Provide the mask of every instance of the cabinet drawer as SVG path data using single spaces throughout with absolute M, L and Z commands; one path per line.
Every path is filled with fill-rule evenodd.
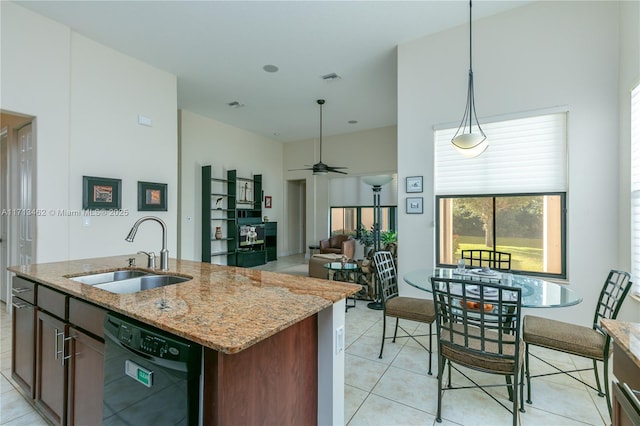
M 67 320 L 66 312 L 67 314 L 66 308 L 67 296 L 64 294 L 41 285 L 38 288 L 37 306 L 41 308 L 41 309 L 54 315 L 61 319 Z
M 18 276 L 14 276 L 12 282 L 12 293 L 14 297 L 17 297 L 32 304 L 36 303 L 35 302 L 35 290 L 36 284 L 33 282 L 25 279 Z
M 104 317 L 107 311 L 104 309 L 86 302 L 73 298 L 69 298 L 69 322 L 84 330 L 89 332 L 98 337 L 103 338 L 103 323 Z

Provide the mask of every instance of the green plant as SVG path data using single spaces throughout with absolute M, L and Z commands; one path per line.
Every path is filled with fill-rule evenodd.
M 358 229 L 359 236 L 357 240 L 360 244 L 366 247 L 370 247 L 374 245 L 373 236 L 373 228 L 372 226 L 371 230 L 367 230 L 364 226 L 365 225 L 360 224 L 359 231 Z
M 397 241 L 397 232 L 391 231 L 382 231 L 380 236 L 381 240 L 381 244 L 384 246 L 398 242 Z

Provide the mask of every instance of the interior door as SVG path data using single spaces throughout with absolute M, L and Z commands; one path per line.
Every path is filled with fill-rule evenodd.
M 35 160 L 32 127 L 31 122 L 19 129 L 17 133 L 18 139 L 18 184 L 19 196 L 17 210 L 22 213 L 15 216 L 18 223 L 18 256 L 20 265 L 25 265 L 33 263 L 35 244 L 35 215 L 25 214 L 34 208 L 33 176 L 35 169 Z
M 7 138 L 8 131 L 6 126 L 0 130 L 0 223 L 0 300 L 8 304 L 9 298 L 8 294 L 9 288 L 9 275 L 6 269 L 8 265 L 8 214 L 6 214 L 8 207 L 8 136 Z

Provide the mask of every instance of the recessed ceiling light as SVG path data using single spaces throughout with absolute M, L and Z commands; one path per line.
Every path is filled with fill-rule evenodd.
M 236 108 L 241 108 L 245 106 L 245 105 L 240 103 L 237 101 L 233 101 L 227 104 L 229 107 Z
M 263 70 L 266 72 L 273 73 L 277 72 L 279 69 L 277 66 L 269 64 L 263 66 Z
M 278 137 L 279 135 L 280 137 L 280 133 L 276 132 L 274 132 L 273 135 L 274 136 Z
M 348 123 L 351 124 L 356 124 L 359 122 L 356 120 L 349 120 Z

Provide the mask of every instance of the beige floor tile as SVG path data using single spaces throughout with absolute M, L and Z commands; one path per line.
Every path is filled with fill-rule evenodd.
M 379 358 L 381 343 L 381 336 L 370 336 L 366 335 L 363 335 L 349 346 L 347 352 L 349 354 L 355 355 L 382 363 L 386 364 L 390 364 L 401 350 L 404 343 L 399 341 L 393 343 L 389 340 L 386 341 L 384 346 L 383 357 Z
M 47 426 L 49 425 L 37 412 L 33 411 L 29 413 L 14 419 L 5 424 L 8 426 Z
M 531 407 L 576 420 L 591 424 L 603 424 L 603 420 L 592 399 L 588 391 L 541 380 L 536 383 L 536 387 L 532 391 L 532 402 Z
M 390 367 L 381 378 L 372 391 L 371 393 L 434 415 L 436 414 L 437 402 L 437 381 L 434 376 L 416 374 L 409 371 L 394 367 Z
M 421 411 L 375 395 L 370 395 L 365 401 L 348 424 L 350 426 L 362 425 L 371 426 L 384 426 L 401 425 L 405 426 L 418 425 L 427 425 L 431 426 L 435 423 L 435 419 L 433 415 Z
M 7 392 L 2 393 L 0 404 L 0 424 L 5 424 L 26 414 L 33 412 L 33 408 L 16 389 L 14 389 Z
M 512 422 L 512 414 L 479 390 L 463 389 L 465 390 L 455 390 L 445 391 L 442 400 L 442 418 L 457 423 L 467 425 L 510 425 Z M 507 399 L 501 399 L 502 403 L 510 407 L 512 403 Z M 524 414 L 519 412 L 518 415 Z
M 345 416 L 344 414 L 345 423 L 348 423 L 360 407 L 367 397 L 369 393 L 353 386 L 345 385 Z
M 352 386 L 365 391 L 370 392 L 382 376 L 387 369 L 388 365 L 357 356 L 347 353 L 345 359 L 345 384 Z
M 424 375 L 428 373 L 429 356 L 429 352 L 418 346 L 410 346 L 408 342 L 401 350 L 394 360 L 391 365 L 395 367 L 411 371 L 412 372 Z M 437 351 L 434 351 L 432 358 L 432 374 L 435 378 L 437 374 L 438 368 L 438 360 Z
M 551 413 L 528 406 L 525 413 L 521 413 L 520 417 L 521 421 L 521 426 L 538 426 L 542 425 L 565 426 L 583 426 L 589 424 Z

